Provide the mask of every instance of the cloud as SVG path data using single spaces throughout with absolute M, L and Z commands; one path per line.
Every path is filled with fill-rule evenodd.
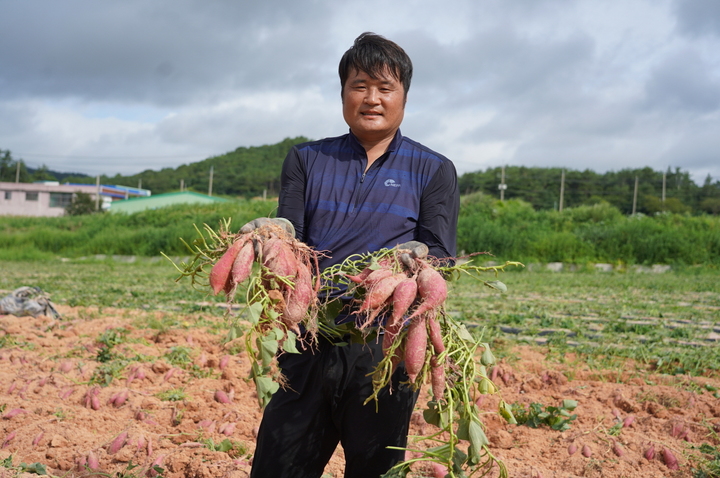
M 647 102 L 650 107 L 663 107 L 676 112 L 690 110 L 694 110 L 702 113 L 717 110 L 720 105 L 720 75 L 714 73 L 712 67 L 705 62 L 695 49 L 685 48 L 667 56 L 652 72 L 646 86 Z
M 28 2 L 6 4 L 0 24 L 0 53 L 2 96 L 76 97 L 90 100 L 142 102 L 173 106 L 193 101 L 211 101 L 235 91 L 253 91 L 271 88 L 292 81 L 316 81 L 323 71 L 307 59 L 320 58 L 327 47 L 322 30 L 311 28 L 322 8 L 322 2 L 301 5 L 294 2 L 235 2 L 216 4 L 189 1 L 179 2 L 162 1 L 149 3 L 138 1 L 100 3 L 78 0 L 55 2 L 28 0 Z
M 461 173 L 502 164 L 593 168 L 598 171 L 628 167 L 666 168 L 668 164 L 708 171 L 720 179 L 720 163 L 712 162 L 717 146 L 711 133 L 720 129 L 720 45 L 718 3 L 713 0 L 628 0 L 623 2 L 597 2 L 590 0 L 449 0 L 445 2 L 368 0 L 359 11 L 356 4 L 326 0 L 268 0 L 261 2 L 206 2 L 198 0 L 130 0 L 116 2 L 25 0 L 0 4 L 0 147 L 38 165 L 45 161 L 51 168 L 111 174 L 172 167 L 246 146 L 266 144 L 301 135 L 314 139 L 347 132 L 340 110 L 337 61 L 359 33 L 372 30 L 400 43 L 416 65 L 402 132 L 453 159 Z
M 677 26 L 679 31 L 688 36 L 695 36 L 708 34 L 720 36 L 720 3 L 714 0 L 674 0 L 673 9 L 677 17 Z

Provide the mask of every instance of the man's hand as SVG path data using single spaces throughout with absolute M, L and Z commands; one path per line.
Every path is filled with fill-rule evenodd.
M 295 231 L 291 222 L 284 218 L 268 218 L 262 217 L 253 220 L 247 223 L 240 228 L 239 232 L 243 234 L 251 232 L 260 227 L 271 224 L 283 228 L 291 237 L 295 238 Z
M 409 241 L 399 245 L 395 248 L 400 252 L 399 259 L 407 268 L 412 269 L 416 259 L 423 259 L 428 256 L 429 251 L 428 246 L 418 241 Z

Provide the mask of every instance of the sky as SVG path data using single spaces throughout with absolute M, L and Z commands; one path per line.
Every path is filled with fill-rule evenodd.
M 411 57 L 415 68 L 401 133 L 452 159 L 459 174 L 503 166 L 554 167 L 601 172 L 648 167 L 658 171 L 680 168 L 701 185 L 707 177 L 720 181 L 720 0 L 367 0 L 361 3 L 332 0 L 60 0 L 0 0 L 0 147 L 33 168 L 45 165 L 52 170 L 96 175 L 135 174 L 148 169 L 174 168 L 244 147 L 273 144 L 289 137 L 305 136 L 313 140 L 348 132 L 342 117 L 337 66 L 340 58 L 361 32 L 372 31 L 399 43 Z

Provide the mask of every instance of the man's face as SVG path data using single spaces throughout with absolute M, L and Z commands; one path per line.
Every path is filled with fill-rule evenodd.
M 342 92 L 343 108 L 343 115 L 346 122 L 355 136 L 362 142 L 373 142 L 380 141 L 394 135 L 403 120 L 406 98 L 403 85 L 389 71 L 375 79 L 371 78 L 365 71 L 353 70 L 349 75 Z

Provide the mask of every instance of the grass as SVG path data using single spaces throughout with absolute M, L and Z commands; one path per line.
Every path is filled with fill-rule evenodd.
M 89 307 L 106 308 L 111 307 L 147 310 L 161 310 L 184 313 L 200 313 L 221 316 L 225 310 L 215 304 L 222 304 L 222 296 L 215 297 L 208 295 L 207 291 L 198 291 L 191 288 L 188 281 L 174 282 L 179 275 L 171 263 L 165 258 L 154 262 L 118 263 L 111 260 L 98 261 L 92 260 L 64 262 L 57 260 L 37 262 L 27 262 L 1 263 L 0 268 L 0 290 L 10 291 L 25 285 L 37 286 L 50 295 L 53 303 L 78 307 Z
M 502 357 L 516 343 L 539 343 L 548 349 L 549 356 L 562 361 L 571 353 L 588 368 L 602 370 L 617 369 L 620 377 L 627 360 L 634 361 L 638 367 L 663 373 L 699 375 L 720 374 L 720 352 L 717 343 L 720 332 L 720 272 L 687 267 L 681 270 L 660 274 L 625 272 L 600 272 L 588 269 L 577 272 L 509 271 L 499 277 L 508 287 L 507 293 L 499 294 L 470 279 L 464 279 L 452 284 L 448 307 L 452 314 L 470 324 L 485 327 L 485 337 L 494 341 L 493 348 Z
M 572 353 L 577 361 L 590 368 L 618 370 L 618 380 L 627 360 L 635 361 L 638 370 L 647 369 L 671 374 L 720 375 L 720 349 L 715 341 L 707 340 L 720 335 L 720 271 L 712 268 L 689 267 L 662 274 L 627 272 L 600 272 L 588 267 L 576 272 L 553 272 L 530 268 L 507 271 L 498 277 L 509 287 L 507 293 L 499 293 L 468 277 L 452 283 L 447 307 L 450 313 L 483 333 L 484 341 L 492 344 L 494 352 L 501 358 L 511 354 L 512 345 L 519 343 L 541 344 L 555 360 L 565 360 Z M 179 274 L 168 260 L 152 262 L 120 263 L 109 261 L 43 261 L 3 263 L 0 288 L 9 291 L 24 285 L 38 286 L 51 295 L 55 303 L 78 307 L 73 312 L 79 319 L 96 317 L 105 308 L 120 308 L 122 314 L 134 314 L 136 326 L 154 329 L 160 334 L 172 329 L 204 326 L 225 330 L 223 297 L 209 295 L 205 290 L 193 290 L 187 280 L 175 282 Z M 97 340 L 109 350 L 124 339 L 122 330 L 113 330 Z M 185 367 L 190 365 L 188 351 L 178 347 L 167 360 Z M 98 378 L 102 384 L 117 376 L 121 364 L 111 364 Z M 13 339 L 5 336 L 6 346 Z

